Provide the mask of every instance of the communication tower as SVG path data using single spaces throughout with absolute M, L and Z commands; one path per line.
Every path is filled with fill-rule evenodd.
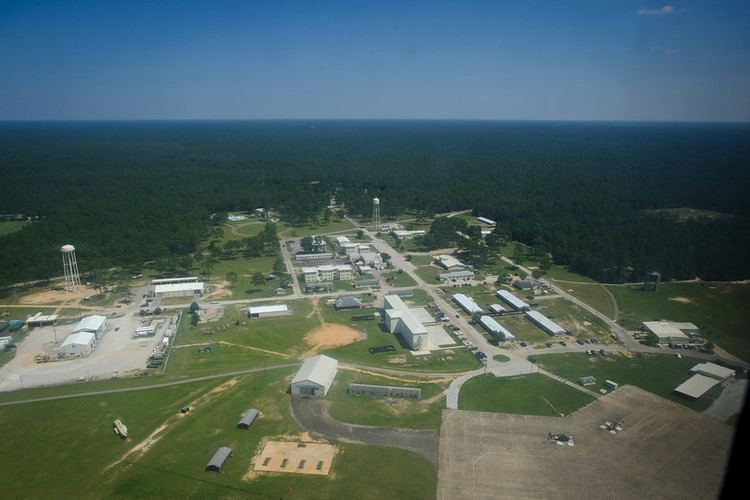
M 376 233 L 380 230 L 381 223 L 380 214 L 380 201 L 377 197 L 373 199 L 373 209 L 372 220 Z
M 64 274 L 65 278 L 65 289 L 69 292 L 76 292 L 81 285 L 75 252 L 75 246 L 68 244 L 61 247 Z

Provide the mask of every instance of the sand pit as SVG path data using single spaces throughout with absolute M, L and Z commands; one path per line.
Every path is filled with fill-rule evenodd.
M 268 441 L 265 445 L 260 455 L 256 457 L 253 469 L 257 472 L 281 472 L 314 475 L 328 475 L 332 462 L 337 450 L 333 445 L 300 441 L 292 442 Z
M 232 293 L 231 287 L 231 283 L 225 280 L 214 285 L 213 289 L 209 293 L 204 296 L 204 299 L 214 299 L 226 297 L 231 297 Z
M 19 304 L 30 305 L 60 304 L 67 303 L 72 303 L 77 304 L 86 296 L 93 296 L 98 293 L 96 289 L 83 286 L 76 292 L 68 292 L 61 290 L 44 289 L 19 298 Z
M 680 296 L 676 296 L 674 297 L 670 297 L 668 300 L 677 302 L 682 303 L 689 304 L 693 303 L 693 300 L 688 297 Z
M 357 331 L 345 325 L 337 324 L 324 324 L 305 335 L 304 340 L 312 347 L 311 352 L 315 352 L 326 349 L 350 344 L 362 340 L 366 339 L 366 334 Z

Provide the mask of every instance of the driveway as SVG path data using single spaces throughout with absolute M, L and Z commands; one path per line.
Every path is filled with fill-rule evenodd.
M 329 416 L 325 408 L 325 400 L 318 398 L 302 398 L 292 397 L 290 406 L 292 415 L 299 425 L 309 431 L 315 432 L 329 439 L 350 442 L 361 443 L 405 449 L 420 454 L 437 467 L 437 463 L 439 444 L 439 437 L 436 431 L 367 426 L 348 424 L 335 420 Z

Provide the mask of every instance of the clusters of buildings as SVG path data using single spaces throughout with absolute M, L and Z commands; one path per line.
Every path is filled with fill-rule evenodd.
M 62 355 L 66 357 L 77 356 L 82 356 L 90 354 L 99 338 L 100 338 L 106 327 L 106 317 L 99 315 L 93 315 L 82 318 L 74 328 L 72 332 L 65 340 L 62 344 L 60 351 Z

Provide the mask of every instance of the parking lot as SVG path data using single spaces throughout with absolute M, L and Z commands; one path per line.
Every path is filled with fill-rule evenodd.
M 604 498 L 718 498 L 733 435 L 733 427 L 632 386 L 623 386 L 565 418 L 528 416 L 451 410 L 444 410 L 440 441 L 438 483 L 438 499 L 551 498 L 567 499 Z M 561 446 L 547 439 L 548 433 L 572 435 L 574 446 Z M 605 421 L 622 421 L 622 430 L 613 435 L 599 428 Z

